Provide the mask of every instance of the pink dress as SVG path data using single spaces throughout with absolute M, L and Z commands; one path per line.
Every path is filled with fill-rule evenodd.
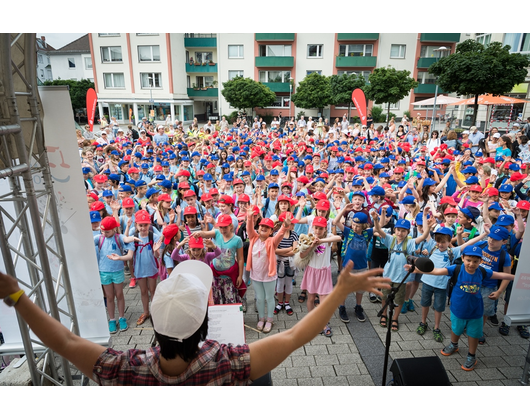
M 305 270 L 301 286 L 301 290 L 307 290 L 309 294 L 329 295 L 333 289 L 330 260 L 331 256 L 331 243 L 325 243 L 318 246 L 315 250 Z

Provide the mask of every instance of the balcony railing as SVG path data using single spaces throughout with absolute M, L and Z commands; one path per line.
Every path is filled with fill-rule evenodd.
M 190 97 L 218 97 L 218 88 L 187 88 L 187 95 Z
M 186 72 L 191 73 L 217 73 L 217 64 L 212 65 L 208 64 L 204 65 L 202 64 L 198 65 L 186 63 Z
M 290 56 L 279 56 L 281 57 L 273 56 L 265 56 L 263 57 L 255 57 L 255 63 L 256 67 L 294 67 L 294 57 Z
M 377 56 L 337 56 L 336 59 L 336 68 L 345 67 L 375 67 L 377 62 Z

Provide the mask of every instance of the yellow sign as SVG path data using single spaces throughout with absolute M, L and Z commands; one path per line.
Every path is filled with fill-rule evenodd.
M 526 94 L 528 90 L 528 83 L 522 83 L 513 87 L 512 91 L 510 93 Z

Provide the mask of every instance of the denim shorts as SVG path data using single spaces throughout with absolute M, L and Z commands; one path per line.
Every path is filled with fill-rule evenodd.
M 497 287 L 481 287 L 481 292 L 483 300 L 484 312 L 484 316 L 493 316 L 495 313 L 495 300 L 489 299 L 488 296 L 492 293 L 496 291 L 497 291 Z
M 451 317 L 450 315 L 452 332 L 456 335 L 459 336 L 463 334 L 464 330 L 466 330 L 466 334 L 470 337 L 480 339 L 483 335 L 483 318 L 473 319 L 463 319 L 456 317 L 451 311 Z
M 119 284 L 123 283 L 125 279 L 124 270 L 116 272 L 100 272 L 100 277 L 101 283 L 102 285 Z
M 412 273 L 405 282 L 405 283 L 416 282 L 421 282 L 421 279 L 423 274 L 417 273 Z
M 432 297 L 434 293 L 434 310 L 438 312 L 443 312 L 445 308 L 445 304 L 447 292 L 445 289 L 436 288 L 427 284 L 423 283 L 422 289 L 421 300 L 421 307 L 430 307 L 432 302 Z

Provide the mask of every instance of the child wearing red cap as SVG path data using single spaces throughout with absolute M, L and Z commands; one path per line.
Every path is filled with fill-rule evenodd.
M 123 262 L 133 258 L 133 245 L 125 243 L 126 237 L 117 233 L 118 223 L 115 218 L 109 216 L 103 219 L 101 223 L 101 235 L 94 236 L 94 241 L 98 263 L 100 277 L 107 303 L 107 309 L 109 317 L 109 331 L 112 335 L 117 332 L 117 323 L 115 319 L 115 297 L 118 305 L 119 321 L 120 332 L 128 329 L 127 321 L 124 314 L 125 308 L 125 301 L 123 293 L 123 283 L 125 279 L 124 268 Z M 126 250 L 126 255 L 123 255 Z
M 177 242 L 181 239 L 181 233 L 179 227 L 175 224 L 170 224 L 164 228 L 162 234 L 164 237 L 163 243 L 164 245 L 162 253 L 160 260 L 159 272 L 160 280 L 164 280 L 170 275 L 172 271 L 175 266 L 175 262 L 173 258 L 172 259 L 172 254 L 176 247 Z M 157 242 L 152 249 L 157 252 L 162 246 L 161 242 Z
M 318 294 L 322 302 L 331 291 L 333 288 L 331 272 L 331 246 L 333 242 L 341 242 L 341 237 L 337 235 L 333 235 L 329 234 L 330 227 L 327 218 L 319 216 L 315 216 L 312 221 L 312 229 L 314 237 L 312 244 L 309 248 L 299 255 L 303 259 L 310 255 L 311 257 L 305 270 L 301 286 L 301 290 L 307 290 L 308 294 L 307 305 L 308 312 L 312 311 L 315 307 L 315 297 Z M 328 323 L 322 333 L 327 337 L 331 337 L 333 334 L 330 326 Z
M 258 330 L 268 334 L 271 330 L 273 325 L 273 318 L 275 303 L 274 296 L 277 277 L 277 267 L 275 251 L 283 237 L 285 230 L 291 224 L 290 219 L 285 221 L 275 237 L 272 236 L 274 228 L 274 222 L 270 219 L 266 218 L 261 220 L 257 233 L 253 227 L 257 216 L 253 212 L 248 214 L 247 219 L 247 233 L 250 241 L 247 262 L 247 269 L 250 273 L 257 300 L 256 304 L 258 309 L 259 319 L 257 326 Z M 265 319 L 265 299 L 267 302 L 267 316 Z

